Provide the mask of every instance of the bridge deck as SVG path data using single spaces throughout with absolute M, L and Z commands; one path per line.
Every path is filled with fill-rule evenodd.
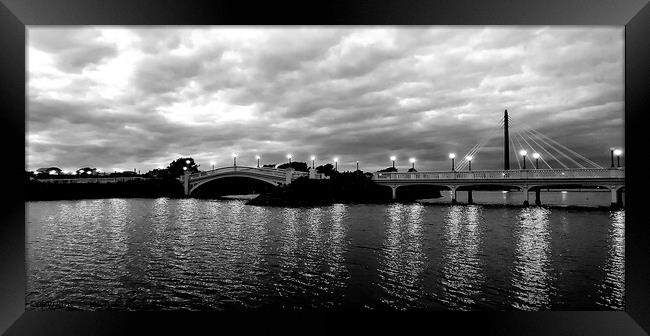
M 217 175 L 248 174 L 255 174 L 280 179 L 284 179 L 291 169 L 281 169 L 266 167 L 260 167 L 234 166 L 229 166 L 192 174 L 190 174 L 190 180 L 197 180 L 212 177 Z M 292 170 L 292 177 L 296 178 L 302 176 L 307 176 L 308 173 Z
M 512 181 L 543 180 L 553 181 L 592 180 L 607 180 L 624 181 L 624 169 L 533 169 L 531 170 L 487 170 L 465 171 L 461 172 L 455 171 L 432 171 L 410 172 L 377 172 L 373 174 L 373 179 L 377 182 L 402 182 L 404 181 L 419 182 L 440 181 L 438 182 L 483 181 Z

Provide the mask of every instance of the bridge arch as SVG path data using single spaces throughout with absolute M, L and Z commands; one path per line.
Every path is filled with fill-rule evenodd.
M 238 173 L 233 174 L 221 175 L 212 176 L 201 180 L 190 185 L 189 192 L 188 196 L 192 196 L 193 193 L 202 186 L 210 182 L 222 179 L 235 178 L 245 178 L 252 179 L 264 182 L 276 187 L 283 183 L 267 177 L 259 176 L 254 174 Z

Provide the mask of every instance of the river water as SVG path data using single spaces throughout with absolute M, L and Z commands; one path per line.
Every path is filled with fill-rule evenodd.
M 251 309 L 450 310 L 625 310 L 624 251 L 624 212 L 598 209 L 584 210 L 531 207 L 489 207 L 481 205 L 433 205 L 395 203 L 379 205 L 345 204 L 299 208 L 249 206 L 242 200 L 158 199 L 111 199 L 26 202 L 27 280 L 26 306 L 28 310 L 80 309 L 85 310 L 228 310 Z M 609 198 L 609 193 L 593 193 L 592 199 Z M 492 197 L 503 197 L 497 191 Z

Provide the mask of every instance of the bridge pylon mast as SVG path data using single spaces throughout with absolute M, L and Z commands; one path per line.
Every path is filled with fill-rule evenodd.
M 509 157 L 509 133 L 508 126 L 509 128 L 508 119 L 508 115 L 507 108 L 504 113 L 504 166 L 503 170 L 509 170 L 510 166 Z

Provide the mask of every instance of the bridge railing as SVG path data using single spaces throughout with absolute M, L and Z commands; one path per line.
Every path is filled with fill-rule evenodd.
M 250 173 L 259 174 L 267 176 L 271 176 L 279 178 L 285 178 L 287 173 L 291 170 L 292 178 L 304 176 L 308 176 L 308 172 L 303 172 L 297 171 L 290 169 L 280 169 L 268 167 L 260 167 L 234 166 L 230 166 L 228 167 L 223 167 L 197 173 L 191 174 L 190 177 L 191 179 L 215 175 L 227 173 L 232 173 L 237 172 L 242 173 Z
M 542 169 L 520 170 L 496 170 L 454 171 L 431 171 L 409 172 L 377 172 L 373 173 L 373 180 L 443 180 L 487 180 L 502 179 L 506 180 L 511 179 L 546 179 L 579 178 L 624 178 L 624 169 L 608 169 L 589 168 L 585 169 Z

